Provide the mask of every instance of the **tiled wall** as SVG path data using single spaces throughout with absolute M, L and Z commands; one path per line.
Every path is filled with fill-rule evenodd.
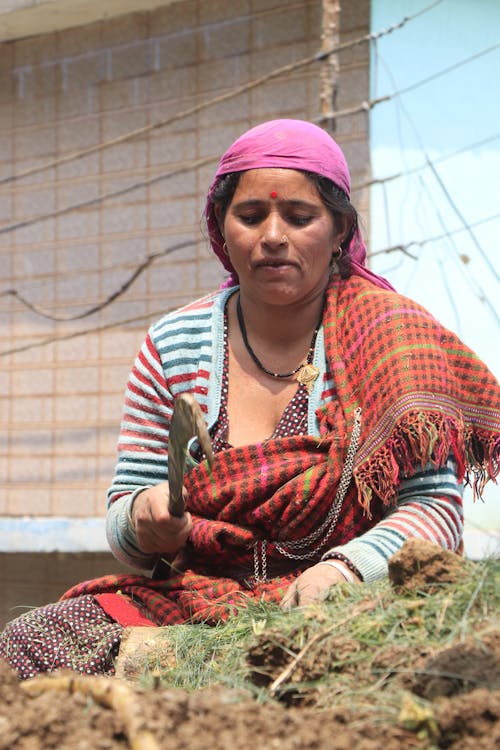
M 186 0 L 153 12 L 135 14 L 84 27 L 0 45 L 0 180 L 49 163 L 58 163 L 22 179 L 0 183 L 0 515 L 67 515 L 79 517 L 103 515 L 105 490 L 112 475 L 125 379 L 148 324 L 162 313 L 219 285 L 222 271 L 208 249 L 201 222 L 205 191 L 212 177 L 217 157 L 236 136 L 253 124 L 278 115 L 313 119 L 321 115 L 320 64 L 309 64 L 252 87 L 249 83 L 284 65 L 315 54 L 322 46 L 323 3 L 318 0 Z M 335 102 L 339 109 L 359 104 L 368 97 L 368 46 L 362 43 L 339 55 Z M 366 113 L 337 120 L 334 133 L 345 149 L 356 185 L 366 179 L 369 171 Z M 351 0 L 343 5 L 338 34 L 342 42 L 368 32 L 369 0 Z M 115 293 L 146 258 L 187 240 L 189 247 L 157 259 L 111 304 L 77 321 L 51 320 L 38 313 L 60 318 L 83 314 Z M 141 130 L 135 138 L 84 153 L 137 129 Z M 363 211 L 367 206 L 365 191 L 355 191 L 353 199 Z M 132 191 L 102 200 L 98 197 L 140 184 Z M 6 290 L 15 290 L 37 309 L 30 309 Z M 169 118 L 173 121 L 162 127 L 151 126 Z M 42 214 L 48 217 L 33 224 L 29 220 Z M 79 210 L 64 210 L 81 203 Z M 229 99 L 216 101 L 232 91 Z

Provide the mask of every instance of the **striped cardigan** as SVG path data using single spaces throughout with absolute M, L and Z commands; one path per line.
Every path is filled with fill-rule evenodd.
M 234 287 L 210 295 L 167 315 L 151 327 L 136 360 L 127 385 L 118 449 L 119 455 L 114 480 L 108 492 L 107 535 L 113 554 L 127 565 L 150 570 L 156 559 L 140 551 L 129 522 L 132 503 L 139 492 L 168 478 L 167 451 L 169 427 L 174 399 L 179 393 L 189 391 L 196 396 L 210 429 L 218 417 L 221 398 L 222 371 L 224 356 L 223 327 L 224 308 L 228 298 L 235 291 Z M 347 558 L 359 572 L 365 581 L 371 581 L 386 575 L 388 558 L 400 548 L 406 539 L 416 537 L 426 539 L 450 550 L 459 550 L 463 530 L 462 485 L 458 483 L 454 464 L 450 460 L 447 465 L 439 469 L 428 467 L 403 480 L 399 488 L 397 505 L 388 507 L 385 518 L 364 534 L 326 553 L 325 558 L 337 555 Z M 325 359 L 323 328 L 317 335 L 313 362 L 321 371 L 309 398 L 308 419 L 308 434 L 320 436 L 316 411 L 321 405 L 335 397 L 332 380 Z

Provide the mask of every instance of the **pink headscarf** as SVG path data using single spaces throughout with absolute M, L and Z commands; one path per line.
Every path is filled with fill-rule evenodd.
M 224 242 L 216 219 L 212 198 L 214 190 L 221 176 L 231 173 L 260 168 L 282 168 L 308 171 L 328 178 L 339 187 L 350 197 L 350 177 L 348 167 L 342 151 L 336 142 L 321 128 L 307 121 L 287 119 L 281 119 L 265 122 L 249 130 L 237 139 L 221 157 L 214 180 L 209 190 L 205 210 L 205 214 L 211 246 L 226 269 L 231 272 L 230 285 L 237 284 L 237 277 L 228 257 L 223 251 Z M 365 268 L 366 249 L 359 227 L 352 237 L 349 248 L 354 273 L 368 279 L 378 286 L 387 289 L 394 289 L 387 280 Z

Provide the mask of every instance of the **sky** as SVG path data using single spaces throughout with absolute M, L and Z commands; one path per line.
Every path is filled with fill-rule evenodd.
M 391 34 L 381 38 L 372 46 L 371 99 L 392 94 L 391 100 L 374 106 L 370 115 L 373 178 L 385 180 L 371 189 L 370 244 L 372 268 L 387 277 L 399 291 L 421 303 L 477 353 L 500 380 L 500 253 L 498 248 L 500 233 L 500 2 L 496 0 L 444 0 Z M 489 532 L 488 551 L 500 551 L 500 485 L 489 484 L 482 502 L 472 503 L 472 493 L 466 489 L 465 502 L 467 527 L 471 541 L 475 530 Z M 372 31 L 378 32 L 432 4 L 432 0 L 372 0 Z M 379 252 L 402 243 L 414 258 L 400 252 Z M 384 179 L 401 173 L 397 179 Z

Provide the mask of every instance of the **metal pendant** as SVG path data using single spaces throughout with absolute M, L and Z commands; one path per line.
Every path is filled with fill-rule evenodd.
M 298 372 L 297 376 L 297 380 L 306 387 L 307 391 L 309 395 L 311 394 L 316 380 L 318 377 L 320 371 L 315 365 L 309 364 L 305 364 Z

